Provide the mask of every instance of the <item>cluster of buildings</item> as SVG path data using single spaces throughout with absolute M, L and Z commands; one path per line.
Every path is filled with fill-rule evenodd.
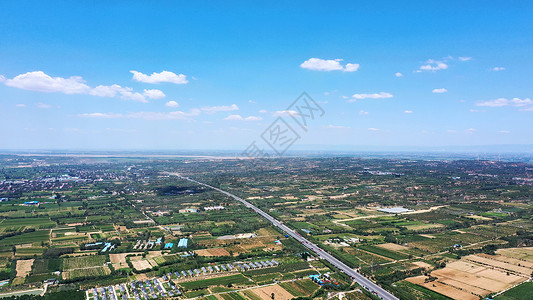
M 133 249 L 137 250 L 137 249 L 141 250 L 145 249 L 144 250 L 152 249 L 157 245 L 161 245 L 162 241 L 162 238 L 158 238 L 157 240 L 137 240 L 136 244 L 134 245 Z
M 112 251 L 115 247 L 115 245 L 110 242 L 97 242 L 93 243 L 85 244 L 85 248 L 88 249 L 98 249 L 102 248 L 101 252 L 107 252 Z
M 255 262 L 243 262 L 212 265 L 195 269 L 184 270 L 166 274 L 160 277 L 138 281 L 136 280 L 132 281 L 128 284 L 120 284 L 112 286 L 93 288 L 86 291 L 86 298 L 89 300 L 125 300 L 133 298 L 137 300 L 146 299 L 152 299 L 174 297 L 179 296 L 183 293 L 176 287 L 175 280 L 211 274 L 214 273 L 236 271 L 245 271 L 253 269 L 272 267 L 280 265 L 275 259 Z
M 146 299 L 152 299 L 172 297 L 178 296 L 182 294 L 180 290 L 173 283 L 167 280 L 155 278 L 151 280 L 137 281 L 132 281 L 128 284 L 121 284 L 117 285 L 90 289 L 86 291 L 86 298 L 93 300 L 125 300 L 133 298 L 137 300 Z
M 202 208 L 206 211 L 210 211 L 221 210 L 225 209 L 225 207 L 220 205 L 216 206 L 212 206 Z
M 316 283 L 322 286 L 326 285 L 330 285 L 337 286 L 340 284 L 329 276 L 329 274 L 318 274 L 316 275 L 310 275 L 309 278 Z

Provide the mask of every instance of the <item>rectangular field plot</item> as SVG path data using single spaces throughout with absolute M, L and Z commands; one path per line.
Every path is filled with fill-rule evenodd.
M 533 271 L 533 260 L 527 261 L 501 255 L 503 253 L 514 254 L 513 250 L 521 253 L 519 248 L 505 249 L 506 251 L 499 251 L 498 255 L 477 254 L 465 256 L 460 260 L 448 263 L 445 268 L 433 271 L 430 275 L 437 280 L 430 280 L 425 276 L 420 276 L 408 278 L 407 281 L 417 284 L 429 289 L 456 299 L 460 294 L 463 299 L 474 299 L 507 289 L 528 279 Z M 467 292 L 471 295 L 462 295 Z
M 0 246 L 9 246 L 27 244 L 35 244 L 33 243 L 39 244 L 42 242 L 47 242 L 49 239 L 49 230 L 39 230 L 37 231 L 31 232 L 13 236 L 0 240 Z
M 106 262 L 106 256 L 100 255 L 89 255 L 91 256 L 68 257 L 63 259 L 63 270 L 67 270 L 87 268 L 101 266 Z
M 63 279 L 66 280 L 85 278 L 91 278 L 105 276 L 111 274 L 111 270 L 106 266 L 102 266 L 100 267 L 94 267 L 81 269 L 77 269 L 68 271 L 64 271 L 62 274 Z
M 290 293 L 295 297 L 307 297 L 313 294 L 319 287 L 320 286 L 309 279 L 303 279 L 305 280 L 300 280 L 280 283 L 281 288 L 282 287 Z
M 252 283 L 247 278 L 240 274 L 234 275 L 215 278 L 195 281 L 189 282 L 180 283 L 181 286 L 189 290 L 194 289 L 198 289 L 205 288 L 211 286 L 227 285 L 230 284 L 239 286 L 244 285 L 248 285 Z
M 57 225 L 56 222 L 52 221 L 48 218 L 37 218 L 32 218 L 8 219 L 3 220 L 0 224 L 0 231 L 13 230 L 20 230 L 32 228 L 37 229 L 46 229 L 55 227 Z

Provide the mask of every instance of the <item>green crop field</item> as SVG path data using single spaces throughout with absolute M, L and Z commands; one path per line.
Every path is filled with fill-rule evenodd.
M 0 246 L 10 246 L 23 244 L 36 243 L 44 242 L 48 241 L 49 237 L 49 230 L 37 230 L 37 231 L 26 233 L 19 235 L 14 236 L 5 238 L 0 241 Z
M 32 267 L 32 274 L 44 274 L 53 272 L 61 270 L 60 269 L 60 259 L 55 258 L 53 259 L 36 259 Z
M 206 288 L 210 286 L 223 285 L 233 284 L 234 285 L 246 285 L 251 283 L 247 278 L 240 274 L 234 275 L 215 278 L 196 281 L 180 283 L 181 286 L 189 290 L 196 289 Z
M 389 250 L 379 247 L 372 245 L 361 245 L 357 248 L 367 251 L 396 260 L 408 258 L 408 255 L 398 252 Z
M 306 297 L 310 295 L 319 288 L 319 285 L 318 285 L 309 279 L 303 279 L 305 280 L 300 280 L 280 283 L 279 285 L 289 292 L 291 294 L 296 297 Z
M 64 271 L 62 274 L 65 280 L 74 279 L 89 278 L 105 276 L 111 274 L 111 270 L 107 266 L 105 267 L 101 266 L 103 267 L 94 267 L 90 268 L 78 269 L 68 271 Z
M 86 268 L 98 266 L 102 266 L 106 261 L 106 256 L 102 255 L 89 255 L 91 256 L 68 257 L 63 259 L 63 270 L 67 270 L 76 269 Z
M 529 300 L 533 299 L 533 282 L 529 281 L 521 284 L 494 298 L 496 300 Z

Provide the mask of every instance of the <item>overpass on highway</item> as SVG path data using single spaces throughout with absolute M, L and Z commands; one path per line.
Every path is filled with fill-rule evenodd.
M 324 250 L 315 245 L 293 230 L 254 205 L 243 199 L 228 192 L 212 186 L 181 175 L 177 173 L 168 173 L 169 175 L 173 175 L 185 180 L 210 188 L 226 195 L 242 203 L 247 207 L 252 209 L 288 235 L 295 239 L 307 248 L 318 255 L 321 259 L 325 260 L 349 276 L 364 288 L 375 294 L 380 298 L 386 300 L 398 300 L 398 298 L 376 284 L 342 262 Z

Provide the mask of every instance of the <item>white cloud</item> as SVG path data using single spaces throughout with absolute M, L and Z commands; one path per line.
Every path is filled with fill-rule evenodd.
M 89 94 L 96 96 L 103 97 L 114 97 L 118 94 L 123 93 L 121 92 L 131 91 L 132 89 L 128 90 L 128 88 L 124 88 L 119 85 L 113 84 L 115 85 L 108 86 L 100 85 L 90 90 Z
M 368 115 L 369 113 L 369 112 L 362 110 L 360 110 L 359 114 L 362 115 Z
M 143 95 L 148 98 L 151 99 L 160 99 L 166 97 L 166 96 L 161 90 L 155 89 L 144 89 Z
M 137 71 L 132 70 L 130 71 L 133 75 L 133 80 L 140 82 L 149 83 L 153 83 L 151 84 L 166 82 L 177 84 L 187 84 L 188 82 L 186 75 L 182 74 L 176 74 L 172 72 L 168 71 L 163 71 L 159 73 L 153 72 L 150 76 Z
M 471 134 L 476 132 L 478 130 L 474 128 L 470 128 L 465 130 L 466 133 L 470 133 Z
M 414 112 L 410 110 L 405 110 L 404 113 L 407 114 L 413 114 Z
M 82 77 L 76 76 L 72 76 L 68 78 L 56 77 L 52 77 L 41 71 L 34 71 L 19 75 L 11 79 L 6 79 L 4 82 L 5 85 L 17 88 L 41 92 L 60 92 L 66 94 L 83 94 L 101 97 L 107 97 L 111 98 L 119 96 L 123 99 L 128 99 L 145 103 L 148 102 L 145 98 L 156 99 L 164 97 L 164 93 L 159 90 L 145 90 L 143 94 L 134 91 L 129 87 L 125 87 L 115 84 L 108 86 L 102 85 L 92 88 L 86 84 Z
M 465 62 L 463 61 L 468 61 L 472 59 L 472 57 L 459 57 L 459 60 Z
M 118 118 L 122 118 L 123 116 L 122 114 L 112 113 L 101 113 L 95 112 L 97 113 L 90 113 L 78 114 L 78 117 L 87 118 L 106 118 L 111 119 Z
M 194 109 L 188 113 L 181 111 L 175 111 L 166 113 L 158 112 L 143 112 L 131 113 L 125 116 L 128 118 L 138 119 L 151 120 L 188 120 L 192 117 L 200 115 L 200 110 Z
M 498 130 L 497 133 L 508 134 L 512 132 L 508 130 Z
M 253 100 L 248 100 L 248 103 L 254 104 L 257 103 Z
M 79 114 L 78 117 L 87 118 L 104 118 L 109 119 L 126 118 L 133 119 L 156 120 L 190 120 L 191 118 L 200 114 L 200 110 L 196 109 L 193 109 L 189 112 L 178 111 L 168 112 L 134 112 L 126 114 L 114 113 L 91 113 Z
M 399 72 L 396 72 L 395 75 L 397 77 L 403 77 L 403 74 Z
M 340 70 L 344 72 L 353 72 L 357 71 L 360 66 L 359 64 L 352 63 L 348 63 L 343 67 L 341 64 L 342 59 L 329 59 L 311 58 L 303 62 L 300 66 L 301 68 L 318 71 L 329 71 Z
M 522 99 L 518 98 L 506 99 L 508 98 L 497 98 L 499 99 L 485 101 L 477 102 L 475 106 L 499 107 L 510 106 L 518 107 L 522 107 L 526 106 L 533 105 L 533 101 L 529 98 Z
M 251 116 L 245 118 L 240 115 L 229 115 L 228 117 L 224 118 L 224 120 L 235 121 L 261 121 L 262 119 L 261 117 Z
M 263 120 L 263 118 L 258 116 L 249 116 L 245 118 L 245 121 L 259 121 Z
M 445 88 L 439 88 L 438 89 L 434 89 L 433 88 L 432 93 L 446 93 L 448 90 Z
M 299 114 L 299 113 L 293 110 L 285 110 L 283 111 L 277 111 L 272 114 L 272 115 L 276 117 L 279 116 L 290 116 L 290 115 L 294 116 L 298 116 Z
M 455 130 L 447 130 L 448 133 L 454 133 L 458 131 Z
M 381 131 L 381 129 L 375 128 L 368 128 L 369 131 Z
M 355 64 L 347 63 L 345 66 L 345 67 L 343 71 L 346 72 L 354 72 L 358 70 L 360 66 L 359 64 Z
M 259 110 L 259 113 L 264 113 L 262 114 L 269 112 L 267 110 L 263 109 Z
M 73 76 L 69 78 L 55 77 L 50 76 L 41 71 L 33 71 L 18 75 L 12 79 L 5 79 L 4 81 L 5 85 L 22 89 L 43 92 L 61 92 L 67 94 L 84 94 L 88 92 L 90 88 L 80 76 Z
M 0 82 L 4 82 L 6 79 L 3 75 L 0 75 Z
M 380 93 L 364 94 L 366 93 L 360 94 L 356 94 L 352 95 L 352 99 L 348 100 L 348 102 L 355 102 L 356 100 L 367 99 L 377 99 L 392 98 L 393 96 L 392 94 L 384 92 L 378 92 Z
M 495 67 L 491 69 L 494 71 L 500 71 L 505 70 L 505 67 Z
M 90 90 L 88 94 L 101 97 L 107 97 L 111 98 L 119 96 L 123 99 L 127 99 L 145 103 L 149 102 L 146 99 L 146 95 L 142 94 L 138 92 L 134 92 L 132 88 L 128 87 L 123 87 L 114 83 L 113 85 L 109 86 L 100 85 Z M 152 91 L 147 94 L 153 93 Z M 158 90 L 153 90 L 156 91 Z
M 324 128 L 329 129 L 345 129 L 349 128 L 349 127 L 338 125 L 334 125 L 330 124 L 325 126 L 324 127 Z
M 200 109 L 208 114 L 213 114 L 217 112 L 233 111 L 238 110 L 239 110 L 239 107 L 235 104 L 230 105 L 232 106 L 205 106 Z
M 426 64 L 419 67 L 419 71 L 434 71 L 443 70 L 448 68 L 448 66 L 445 62 L 441 61 L 433 60 L 431 59 L 427 61 L 426 60 Z
M 179 107 L 179 103 L 175 101 L 171 100 L 171 101 L 166 102 L 165 106 L 170 107 Z
M 16 104 L 16 107 L 26 107 L 26 104 Z
M 48 104 L 39 102 L 39 103 L 34 104 L 39 108 L 43 109 L 47 109 L 52 108 L 52 106 Z

